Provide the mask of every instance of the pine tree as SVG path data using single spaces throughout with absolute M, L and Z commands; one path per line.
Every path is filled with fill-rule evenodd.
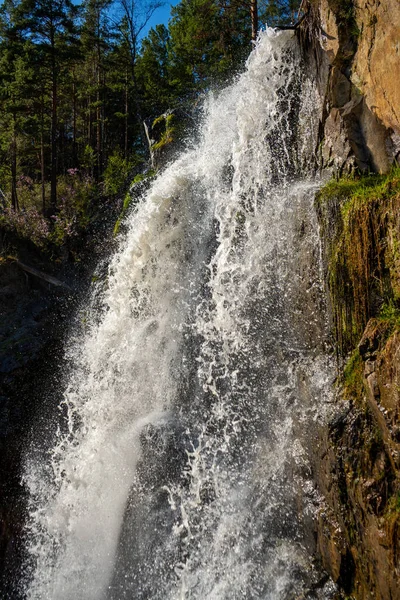
M 146 116 L 154 118 L 174 106 L 176 98 L 173 89 L 174 82 L 171 77 L 169 59 L 169 33 L 165 25 L 158 25 L 150 30 L 148 36 L 143 40 L 142 45 L 137 63 L 137 76 L 140 88 Z
M 172 18 L 169 26 L 170 36 L 170 52 L 171 70 L 175 79 L 180 82 L 179 93 L 183 94 L 187 90 L 195 91 L 208 88 L 212 82 L 218 82 L 227 78 L 237 69 L 249 51 L 251 34 L 250 15 L 247 10 L 240 4 L 216 0 L 182 0 L 182 2 L 172 9 Z
M 46 80 L 49 87 L 51 102 L 51 125 L 50 140 L 51 162 L 50 189 L 50 211 L 55 212 L 57 204 L 57 166 L 58 106 L 59 100 L 58 95 L 60 79 L 68 64 L 76 56 L 77 46 L 77 37 L 76 20 L 78 13 L 77 7 L 69 0 L 21 0 L 19 5 L 20 17 L 23 29 L 28 34 L 41 58 L 42 64 L 47 75 Z
M 87 128 L 87 143 L 95 150 L 96 160 L 96 168 L 94 172 L 98 181 L 103 171 L 105 159 L 104 152 L 105 134 L 105 125 L 106 121 L 105 112 L 106 79 L 107 75 L 106 68 L 106 60 L 111 47 L 111 34 L 107 18 L 107 12 L 112 0 L 87 0 L 84 4 L 84 20 L 81 39 L 85 65 L 83 70 L 86 77 L 81 82 L 83 92 L 87 97 L 87 115 L 88 119 Z
M 19 64 L 23 49 L 23 40 L 18 25 L 17 11 L 18 3 L 14 0 L 5 0 L 0 11 L 0 91 L 1 113 L 0 123 L 1 131 L 1 145 L 4 156 L 4 162 L 8 164 L 10 170 L 11 188 L 11 203 L 14 210 L 19 208 L 17 189 L 17 140 L 21 122 L 21 88 L 19 75 L 21 71 Z

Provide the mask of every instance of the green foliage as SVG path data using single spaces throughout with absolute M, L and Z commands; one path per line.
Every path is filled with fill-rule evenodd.
M 394 301 L 391 299 L 384 303 L 381 308 L 379 315 L 379 320 L 389 323 L 392 327 L 392 329 L 400 330 L 400 311 L 399 307 L 395 305 Z
M 241 68 L 251 49 L 252 22 L 249 2 L 238 0 L 222 3 L 218 0 L 182 0 L 173 7 L 170 24 L 155 26 L 142 40 L 143 23 L 136 2 L 126 2 L 122 13 L 115 10 L 117 0 L 84 0 L 79 4 L 71 0 L 3 0 L 0 9 L 0 203 L 5 206 L 2 221 L 4 226 L 42 246 L 68 244 L 71 239 L 87 227 L 101 193 L 115 197 L 122 188 L 132 168 L 148 158 L 149 150 L 143 131 L 143 122 L 150 123 L 160 115 L 164 116 L 152 150 L 159 151 L 182 135 L 185 117 L 206 91 L 223 83 Z M 270 25 L 294 20 L 300 0 L 266 0 L 259 4 L 259 17 Z M 149 4 L 147 16 L 153 11 Z
M 331 179 L 319 192 L 317 196 L 317 201 L 321 203 L 333 198 L 342 199 L 347 202 L 342 210 L 349 211 L 352 205 L 358 202 L 367 202 L 397 194 L 400 190 L 400 167 L 394 166 L 390 172 L 386 174 L 372 174 L 365 176 L 349 176 L 338 179 Z
M 108 195 L 117 195 L 126 182 L 133 167 L 137 165 L 142 161 L 137 156 L 130 160 L 123 158 L 119 151 L 116 151 L 109 157 L 107 166 L 104 172 L 104 183 L 105 193 Z
M 146 171 L 147 172 L 137 174 L 134 178 L 132 182 L 132 185 L 134 185 L 145 181 L 150 179 L 154 177 L 156 173 L 156 171 L 152 169 L 150 169 Z
M 223 80 L 240 67 L 242 61 L 248 55 L 250 47 L 251 29 L 250 12 L 243 3 L 236 3 L 228 4 L 223 7 L 213 0 L 182 0 L 182 2 L 172 9 L 172 18 L 169 26 L 170 36 L 170 50 L 171 72 L 175 87 L 180 95 L 186 90 L 196 91 L 209 87 L 210 83 Z
M 10 207 L 3 209 L 0 219 L 0 223 L 4 230 L 12 232 L 21 238 L 30 241 L 41 250 L 52 252 L 53 247 L 57 248 L 67 244 L 78 236 L 90 225 L 93 203 L 98 194 L 98 188 L 94 181 L 86 175 L 82 176 L 76 170 L 71 169 L 69 174 L 58 179 L 57 188 L 59 202 L 57 212 L 48 219 L 40 213 L 41 186 L 26 178 L 18 181 L 18 190 L 21 208 L 17 211 Z
M 176 118 L 174 114 L 164 114 L 154 120 L 152 126 L 153 131 L 157 126 L 163 126 L 163 130 L 161 135 L 156 143 L 152 144 L 152 150 L 155 151 L 160 150 L 174 141 L 176 132 L 177 130 L 174 124 Z
M 82 156 L 80 162 L 82 167 L 86 169 L 90 172 L 92 171 L 96 163 L 96 156 L 95 152 L 93 148 L 90 144 L 86 144 L 83 150 Z
M 265 1 L 261 0 L 259 3 L 259 15 L 260 21 L 265 23 L 271 27 L 279 25 L 285 25 L 292 24 L 296 22 L 301 3 L 301 0 L 267 0 Z
M 363 396 L 363 372 L 364 370 L 363 361 L 357 348 L 351 355 L 347 362 L 343 371 L 342 380 L 344 395 L 345 398 L 358 400 Z
M 137 62 L 137 76 L 142 92 L 143 101 L 146 107 L 146 111 L 151 115 L 163 113 L 176 104 L 176 95 L 174 91 L 174 84 L 170 72 L 169 53 L 170 35 L 168 29 L 163 25 L 157 25 L 155 29 L 151 29 L 147 37 L 143 40 L 140 55 Z
M 2 212 L 0 216 L 0 225 L 3 230 L 11 232 L 22 239 L 30 241 L 36 246 L 41 249 L 47 249 L 50 233 L 49 223 L 34 207 L 30 207 L 21 211 L 16 211 L 11 207 L 7 207 Z

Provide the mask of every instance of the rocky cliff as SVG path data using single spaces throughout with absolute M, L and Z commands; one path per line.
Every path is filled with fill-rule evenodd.
M 365 173 L 371 170 L 381 172 L 387 171 L 400 155 L 400 116 L 399 112 L 400 92 L 400 6 L 398 0 L 308 0 L 305 4 L 306 18 L 301 27 L 302 39 L 312 48 L 321 92 L 324 102 L 321 124 L 321 156 L 324 166 L 333 168 L 340 173 L 358 170 Z
M 321 117 L 319 153 L 322 166 L 337 177 L 321 190 L 317 202 L 321 228 L 327 285 L 331 301 L 332 325 L 335 334 L 339 369 L 337 401 L 338 413 L 321 439 L 315 474 L 324 500 L 318 516 L 318 545 L 323 564 L 336 582 L 345 598 L 395 600 L 400 598 L 400 220 L 400 171 L 397 166 L 400 156 L 400 4 L 397 0 L 312 0 L 305 7 L 307 15 L 301 27 L 300 36 L 317 78 L 323 102 Z
M 340 369 L 337 398 L 338 412 L 321 441 L 320 454 L 316 468 L 317 478 L 325 501 L 319 514 L 318 543 L 324 565 L 346 593 L 358 599 L 400 599 L 400 540 L 398 535 L 400 524 L 400 380 L 399 241 L 400 231 L 400 172 L 398 168 L 386 176 L 371 176 L 363 180 L 346 180 L 331 184 L 321 191 L 317 202 L 322 228 L 327 276 Z

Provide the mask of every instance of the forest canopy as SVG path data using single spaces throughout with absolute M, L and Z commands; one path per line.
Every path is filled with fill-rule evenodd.
M 264 0 L 257 4 L 256 0 L 183 0 L 172 8 L 170 23 L 157 25 L 144 36 L 149 19 L 162 3 L 154 2 L 139 4 L 133 0 L 85 0 L 80 4 L 67 0 L 3 0 L 0 11 L 0 224 L 20 229 L 32 238 L 63 237 L 85 225 L 92 205 L 99 195 L 115 195 L 128 176 L 136 171 L 148 160 L 151 143 L 149 131 L 162 115 L 188 114 L 205 91 L 226 81 L 241 68 L 248 54 L 259 23 L 271 25 L 286 24 L 296 20 L 301 0 Z M 176 127 L 166 118 L 162 139 L 169 139 Z

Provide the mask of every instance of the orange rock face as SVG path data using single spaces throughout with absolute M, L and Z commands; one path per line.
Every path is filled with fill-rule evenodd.
M 356 20 L 359 32 L 357 52 L 354 59 L 353 72 L 351 78 L 352 82 L 365 96 L 367 104 L 386 127 L 390 128 L 400 136 L 400 0 L 358 0 L 355 5 Z
M 319 32 L 319 44 L 329 65 L 329 71 L 325 95 L 327 111 L 326 126 L 322 149 L 324 165 L 341 173 L 353 170 L 387 172 L 393 163 L 400 160 L 400 0 L 310 0 L 310 6 L 317 7 L 319 22 L 316 28 Z

